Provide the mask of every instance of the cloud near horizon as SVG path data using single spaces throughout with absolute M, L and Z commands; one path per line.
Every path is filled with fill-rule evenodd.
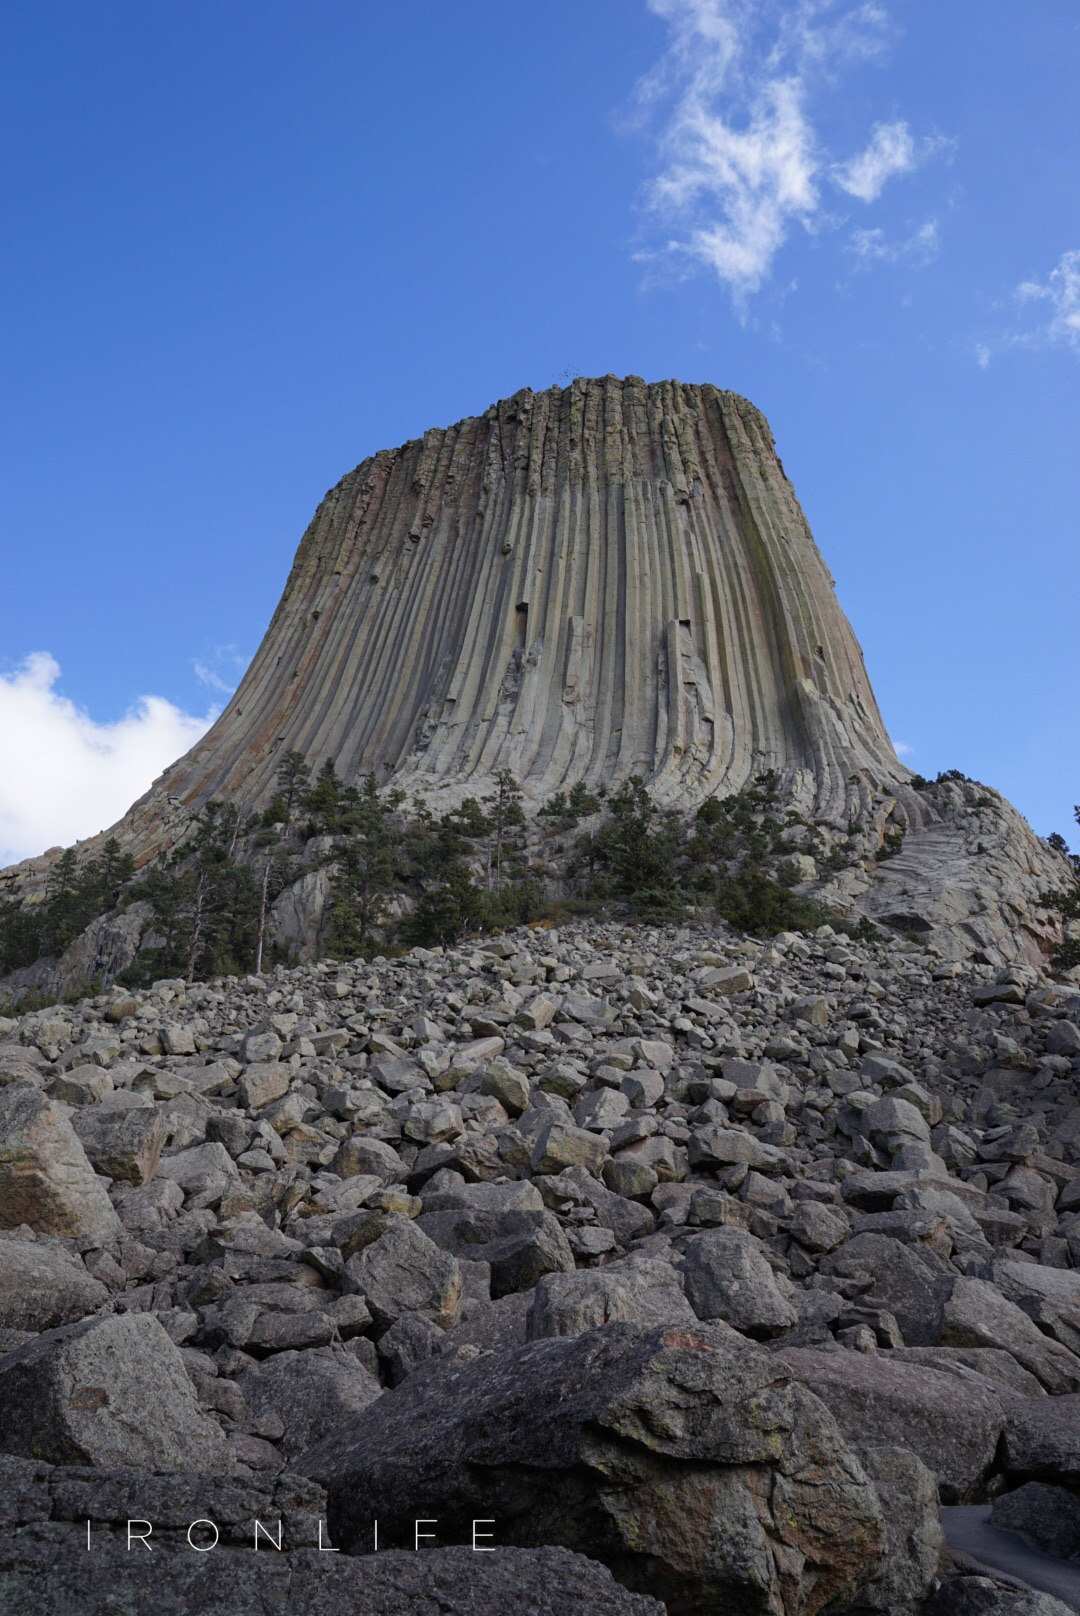
M 948 142 L 916 139 L 905 120 L 876 123 L 863 150 L 840 162 L 830 160 L 812 114 L 814 98 L 835 89 L 838 72 L 846 64 L 873 59 L 884 52 L 889 20 L 882 5 L 867 3 L 838 8 L 828 0 L 800 0 L 793 5 L 757 0 L 646 0 L 650 10 L 669 25 L 669 46 L 655 68 L 637 85 L 637 102 L 643 118 L 663 106 L 667 116 L 657 136 L 658 171 L 646 190 L 645 209 L 670 233 L 662 248 L 637 254 L 641 260 L 687 273 L 705 266 L 727 285 L 739 308 L 767 282 L 777 254 L 796 225 L 809 232 L 838 227 L 821 200 L 825 180 L 864 206 L 875 203 L 891 178 L 909 173 Z
M 0 867 L 91 836 L 113 824 L 167 766 L 193 746 L 217 716 L 217 708 L 200 717 L 186 713 L 161 696 L 142 696 L 120 720 L 100 724 L 55 688 L 62 669 L 50 653 L 41 651 L 30 654 L 16 670 L 0 677 Z

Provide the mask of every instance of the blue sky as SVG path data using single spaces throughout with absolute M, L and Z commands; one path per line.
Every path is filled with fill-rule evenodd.
M 1039 830 L 1080 838 L 1071 816 L 1079 794 L 1077 494 L 1080 360 L 1080 13 L 1073 0 L 873 0 L 545 0 L 541 6 L 478 0 L 388 6 L 368 0 L 49 1 L 0 9 L 3 249 L 0 259 L 2 630 L 0 637 L 0 856 L 23 856 L 108 823 L 194 735 L 252 654 L 280 593 L 296 544 L 321 494 L 364 455 L 472 413 L 524 386 L 610 372 L 714 382 L 746 394 L 765 411 L 860 641 L 892 736 L 922 773 L 954 766 L 1005 791 Z

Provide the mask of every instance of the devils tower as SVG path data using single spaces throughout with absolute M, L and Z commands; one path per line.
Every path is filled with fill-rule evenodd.
M 658 799 L 688 808 L 771 767 L 810 811 L 833 818 L 856 813 L 874 788 L 905 778 L 883 726 L 858 646 L 761 414 L 743 398 L 715 387 L 608 377 L 536 394 L 525 390 L 485 412 L 364 461 L 325 496 L 303 538 L 280 604 L 239 690 L 207 736 L 163 777 L 156 790 L 190 806 L 221 795 L 255 808 L 269 799 L 278 758 L 287 749 L 333 759 L 347 780 L 365 773 L 437 796 L 481 788 L 498 769 L 510 769 L 534 804 L 577 782 L 614 784 L 640 774 Z
M 131 808 L 113 831 L 140 869 L 183 842 L 198 811 L 212 799 L 233 804 L 245 819 L 271 802 L 282 757 L 296 751 L 316 765 L 331 759 L 347 784 L 371 775 L 442 812 L 485 793 L 504 770 L 514 777 L 530 814 L 573 786 L 615 788 L 638 776 L 656 802 L 686 813 L 773 770 L 785 807 L 847 847 L 844 857 L 808 877 L 828 904 L 936 940 L 946 954 L 1042 960 L 1060 933 L 1039 895 L 1062 884 L 1060 862 L 1003 798 L 954 772 L 929 796 L 894 754 L 854 635 L 761 413 L 744 398 L 715 386 L 608 376 L 534 393 L 526 389 L 474 416 L 366 459 L 325 495 L 304 535 L 276 612 L 239 688 L 211 730 Z M 4 873 L 4 893 L 31 904 L 43 894 L 56 850 Z M 307 895 L 295 900 L 317 931 Z

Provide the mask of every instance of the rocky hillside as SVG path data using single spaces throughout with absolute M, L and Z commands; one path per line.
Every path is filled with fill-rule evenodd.
M 600 927 L 583 921 L 385 961 L 290 969 L 187 987 L 177 980 L 0 1021 L 0 1612 L 177 1611 L 216 1616 L 259 1610 L 649 1616 L 701 1613 L 1060 1616 L 1068 1607 L 946 1549 L 940 1507 L 991 1504 L 995 1522 L 1064 1558 L 1080 1543 L 1080 995 L 1021 962 L 998 968 L 944 961 L 911 942 L 857 943 L 831 929 L 754 944 L 719 926 Z

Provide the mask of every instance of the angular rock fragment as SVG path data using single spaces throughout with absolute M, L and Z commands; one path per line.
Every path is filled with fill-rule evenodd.
M 14 1228 L 24 1223 L 41 1233 L 68 1236 L 93 1235 L 106 1240 L 118 1229 L 118 1218 L 66 1115 L 57 1103 L 45 1097 L 33 1083 L 19 1081 L 0 1091 L 0 1228 Z
M 480 1208 L 422 1214 L 417 1224 L 439 1246 L 457 1256 L 491 1265 L 491 1295 L 497 1298 L 512 1292 L 532 1289 L 545 1274 L 558 1271 L 571 1272 L 575 1269 L 574 1255 L 559 1221 L 549 1212 L 523 1209 L 486 1210 Z
M 698 1318 L 687 1300 L 674 1267 L 660 1259 L 629 1258 L 601 1269 L 549 1274 L 538 1280 L 527 1322 L 527 1333 L 529 1340 L 577 1335 L 613 1322 L 633 1323 L 643 1328 L 682 1324 L 693 1328 Z
M 718 1228 L 693 1237 L 684 1247 L 681 1262 L 687 1298 L 698 1318 L 704 1321 L 721 1320 L 751 1338 L 768 1339 L 794 1327 L 799 1319 L 794 1307 L 778 1287 L 776 1278 L 755 1237 L 740 1229 Z
M 107 1288 L 88 1272 L 83 1264 L 63 1250 L 41 1242 L 0 1237 L 0 1329 L 41 1332 L 76 1322 L 99 1310 L 111 1299 Z
M 72 1125 L 95 1171 L 115 1180 L 140 1185 L 153 1179 L 160 1157 L 164 1136 L 161 1113 L 156 1109 L 140 1107 L 117 1111 L 88 1107 L 73 1113 Z
M 1002 1529 L 1017 1532 L 1028 1538 L 1043 1552 L 1059 1559 L 1073 1559 L 1080 1555 L 1080 1495 L 1068 1488 L 1032 1481 L 994 1499 L 991 1516 L 992 1525 Z
M 221 1428 L 200 1409 L 179 1353 L 152 1313 L 130 1313 L 89 1321 L 50 1331 L 0 1360 L 0 1402 L 5 1412 L 0 1425 L 0 1451 L 55 1463 L 110 1469 L 129 1467 L 221 1473 L 233 1465 Z
M 936 1477 L 942 1500 L 948 1504 L 980 1502 L 996 1461 L 998 1444 L 1006 1424 L 1006 1407 L 995 1389 L 918 1365 L 894 1361 L 890 1354 L 785 1347 L 774 1360 L 817 1395 L 829 1408 L 850 1445 L 859 1453 L 872 1447 L 901 1447 L 913 1452 Z
M 378 1327 L 386 1329 L 406 1312 L 422 1313 L 443 1330 L 459 1322 L 462 1291 L 461 1271 L 455 1258 L 432 1242 L 411 1220 L 395 1215 L 383 1235 L 348 1259 L 343 1273 L 349 1289 L 364 1298 Z
M 248 1405 L 256 1415 L 276 1414 L 285 1430 L 276 1442 L 282 1452 L 289 1460 L 324 1439 L 381 1395 L 382 1388 L 351 1354 L 328 1348 L 278 1352 L 241 1376 L 238 1384 Z

